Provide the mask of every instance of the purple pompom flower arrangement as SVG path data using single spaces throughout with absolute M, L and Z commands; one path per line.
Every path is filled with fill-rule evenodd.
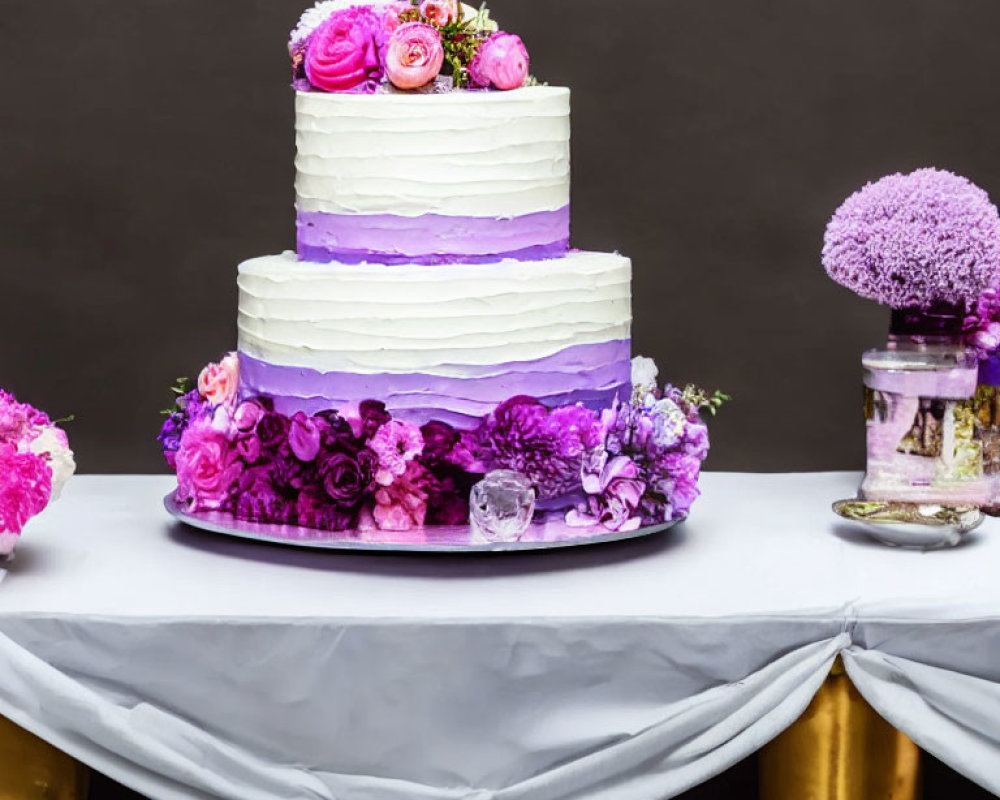
M 289 416 L 276 412 L 269 397 L 238 398 L 238 360 L 233 354 L 203 370 L 196 389 L 181 381 L 175 406 L 168 413 L 159 437 L 166 459 L 178 476 L 177 501 L 191 511 L 225 511 L 240 519 L 337 531 L 374 529 L 406 532 L 427 525 L 460 525 L 468 522 L 470 491 L 486 472 L 511 469 L 528 478 L 539 500 L 540 514 L 563 514 L 571 524 L 621 530 L 683 518 L 698 494 L 697 482 L 701 464 L 708 452 L 708 432 L 698 413 L 716 410 L 727 397 L 718 392 L 710 398 L 696 389 L 656 388 L 653 362 L 636 358 L 633 395 L 600 412 L 576 405 L 548 408 L 534 398 L 519 396 L 502 403 L 475 427 L 464 431 L 436 419 L 421 425 L 394 418 L 381 401 L 365 400 L 358 407 Z
M 985 192 L 966 179 L 943 170 L 927 168 L 905 175 L 891 174 L 851 195 L 835 213 L 826 230 L 823 252 L 823 266 L 834 280 L 862 296 L 897 309 L 929 310 L 935 307 L 954 307 L 962 315 L 983 291 L 997 284 L 1000 273 L 1000 216 Z

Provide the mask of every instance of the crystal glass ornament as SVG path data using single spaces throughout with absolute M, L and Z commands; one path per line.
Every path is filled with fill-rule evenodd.
M 523 475 L 513 470 L 496 470 L 489 473 L 472 488 L 470 499 L 470 514 L 472 527 L 475 533 L 490 541 L 501 542 L 517 541 L 523 534 L 531 522 L 535 506 L 535 492 L 530 481 Z

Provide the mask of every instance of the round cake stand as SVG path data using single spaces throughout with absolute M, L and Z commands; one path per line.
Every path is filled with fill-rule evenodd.
M 610 531 L 600 526 L 586 527 L 573 527 L 556 520 L 531 525 L 517 541 L 489 541 L 468 526 L 428 526 L 404 532 L 373 530 L 353 530 L 334 532 L 295 526 L 242 521 L 225 512 L 190 512 L 179 506 L 171 493 L 164 498 L 165 510 L 182 523 L 204 530 L 250 540 L 307 548 L 339 550 L 451 553 L 516 552 L 597 544 L 641 537 L 667 530 L 682 520 L 677 520 L 628 531 Z

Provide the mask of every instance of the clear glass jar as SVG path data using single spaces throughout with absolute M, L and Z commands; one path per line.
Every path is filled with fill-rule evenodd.
M 948 341 L 917 341 L 905 337 L 894 342 L 890 335 L 890 349 L 869 351 L 863 354 L 867 443 L 867 470 L 860 492 L 864 499 L 883 502 L 899 502 L 953 506 L 985 506 L 990 499 L 991 485 L 983 471 L 983 445 L 976 427 L 978 362 L 973 353 Z
M 976 410 L 975 419 L 977 435 L 982 444 L 984 473 L 990 484 L 990 496 L 988 502 L 981 509 L 994 516 L 1000 516 L 1000 356 L 993 355 L 980 362 L 976 400 Z

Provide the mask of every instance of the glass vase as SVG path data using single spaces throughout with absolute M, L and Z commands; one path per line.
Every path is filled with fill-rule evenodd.
M 1000 357 L 993 355 L 980 362 L 979 367 L 975 411 L 975 420 L 977 435 L 982 444 L 984 474 L 989 484 L 989 498 L 982 507 L 983 511 L 993 516 L 1000 516 Z
M 862 498 L 869 501 L 951 506 L 985 506 L 990 498 L 992 484 L 984 473 L 982 432 L 978 424 L 978 362 L 971 352 L 947 342 L 894 342 L 891 336 L 889 349 L 867 351 L 863 356 L 867 442 L 867 469 L 861 489 Z

